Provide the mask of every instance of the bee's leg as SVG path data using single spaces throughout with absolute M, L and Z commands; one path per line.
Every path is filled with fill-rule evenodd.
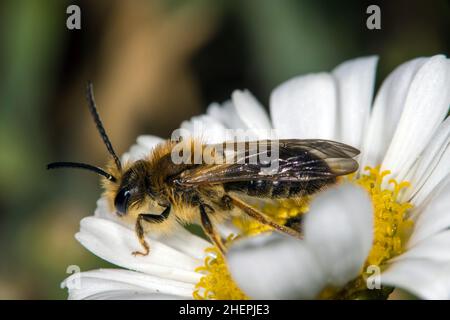
M 142 223 L 144 219 L 145 214 L 139 214 L 137 220 L 136 219 L 135 231 L 140 243 L 144 249 L 144 251 L 136 251 L 132 252 L 132 255 L 136 256 L 138 255 L 142 256 L 146 256 L 149 254 L 150 248 L 148 244 L 145 239 L 145 235 L 144 230 Z
M 137 251 L 131 252 L 134 256 L 138 255 L 145 256 L 149 254 L 150 249 L 148 244 L 145 240 L 145 235 L 144 230 L 142 224 L 145 221 L 149 223 L 160 223 L 166 220 L 169 215 L 171 210 L 171 206 L 169 204 L 165 209 L 160 215 L 150 214 L 139 214 L 136 223 L 135 230 L 139 240 L 144 249 L 144 252 Z
M 229 195 L 233 204 L 237 207 L 243 211 L 249 216 L 253 218 L 262 224 L 267 225 L 273 227 L 277 231 L 287 234 L 296 238 L 303 239 L 302 234 L 295 230 L 285 226 L 279 224 L 273 221 L 267 217 L 262 213 L 238 198 L 233 196 Z
M 200 213 L 202 226 L 204 230 L 204 231 L 210 239 L 219 249 L 222 253 L 223 254 L 225 254 L 226 250 L 224 245 L 223 244 L 220 236 L 215 229 L 206 211 L 205 205 L 204 204 L 200 204 L 199 209 L 200 207 Z

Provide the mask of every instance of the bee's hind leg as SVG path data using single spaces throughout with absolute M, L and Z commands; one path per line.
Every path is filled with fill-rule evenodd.
M 287 234 L 291 236 L 300 239 L 304 239 L 301 233 L 289 227 L 276 223 L 259 211 L 251 206 L 240 199 L 236 197 L 229 195 L 232 203 L 234 205 L 243 211 L 249 216 L 262 224 L 267 225 L 275 229 L 276 231 Z
M 210 208 L 210 207 L 204 204 L 200 204 L 199 208 L 200 210 L 201 221 L 204 231 L 213 243 L 217 246 L 220 251 L 224 254 L 226 253 L 226 249 L 223 243 L 221 238 L 211 221 L 206 210 L 206 208 Z

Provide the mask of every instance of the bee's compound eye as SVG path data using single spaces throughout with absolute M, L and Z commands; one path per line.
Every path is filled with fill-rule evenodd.
M 127 189 L 123 188 L 117 194 L 114 202 L 116 210 L 118 215 L 121 216 L 125 215 L 127 212 L 128 205 L 131 194 L 131 191 Z

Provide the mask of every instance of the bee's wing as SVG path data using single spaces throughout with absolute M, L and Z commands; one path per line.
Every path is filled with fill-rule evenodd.
M 311 152 L 320 157 L 327 158 L 352 158 L 358 155 L 360 152 L 359 150 L 346 144 L 334 141 L 329 140 L 317 139 L 307 139 L 303 140 L 297 139 L 283 139 L 279 140 L 280 146 L 294 150 L 302 149 L 306 149 Z M 270 142 L 270 140 L 266 140 L 266 142 Z
M 347 145 L 334 141 L 314 139 L 305 140 L 291 139 L 283 140 L 267 140 L 251 142 L 240 142 L 229 144 L 220 144 L 207 146 L 226 154 L 227 148 L 233 147 L 232 160 L 224 164 L 202 165 L 190 170 L 185 171 L 175 179 L 179 184 L 186 185 L 215 184 L 220 183 L 259 180 L 286 181 L 296 182 L 330 178 L 351 173 L 357 170 L 358 166 L 357 161 L 351 158 L 359 154 L 359 150 Z

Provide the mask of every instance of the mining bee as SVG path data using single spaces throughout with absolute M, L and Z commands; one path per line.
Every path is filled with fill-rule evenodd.
M 176 141 L 169 140 L 156 146 L 144 159 L 122 164 L 115 152 L 102 124 L 95 103 L 92 83 L 87 85 L 87 99 L 90 112 L 111 157 L 109 164 L 104 169 L 83 163 L 67 162 L 56 162 L 48 165 L 47 169 L 64 168 L 77 168 L 89 170 L 103 176 L 102 182 L 105 196 L 111 209 L 122 219 L 135 225 L 135 231 L 143 250 L 132 252 L 133 255 L 148 255 L 150 248 L 145 239 L 145 233 L 157 232 L 168 233 L 178 226 L 193 223 L 200 224 L 208 238 L 224 253 L 225 248 L 216 228 L 217 224 L 233 216 L 247 216 L 273 228 L 278 231 L 298 238 L 302 238 L 301 232 L 275 222 L 246 200 L 250 198 L 283 200 L 294 199 L 314 194 L 325 187 L 335 183 L 338 177 L 355 172 L 359 165 L 353 158 L 360 153 L 356 148 L 337 142 L 319 139 L 302 140 L 298 139 L 266 140 L 230 143 L 234 152 L 232 156 L 233 161 L 224 163 L 210 163 L 194 161 L 174 162 L 172 155 L 174 149 L 182 143 L 193 148 L 200 146 L 200 150 L 229 150 L 229 143 L 213 145 L 202 144 L 194 138 Z M 269 163 L 257 160 L 261 148 L 277 156 Z M 276 170 L 262 172 L 275 162 Z M 191 160 L 193 155 L 183 155 Z

